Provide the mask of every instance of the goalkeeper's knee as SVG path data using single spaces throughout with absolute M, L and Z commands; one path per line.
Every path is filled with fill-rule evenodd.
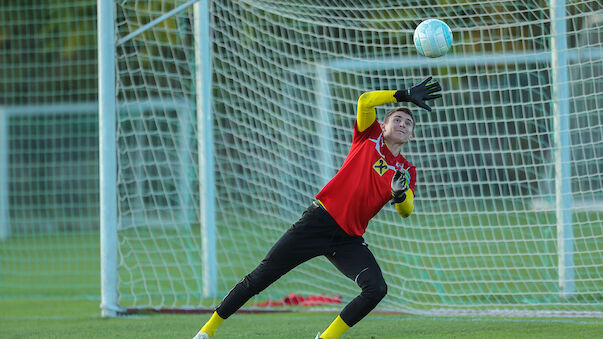
M 377 303 L 379 302 L 386 296 L 387 292 L 387 286 L 385 282 L 380 283 L 382 284 L 372 285 L 370 286 L 365 289 L 363 289 L 362 294 Z
M 375 304 L 379 303 L 387 294 L 387 285 L 381 275 L 376 276 L 374 275 L 366 274 L 366 277 L 358 280 L 358 284 L 362 289 L 361 295 L 366 298 L 370 300 Z

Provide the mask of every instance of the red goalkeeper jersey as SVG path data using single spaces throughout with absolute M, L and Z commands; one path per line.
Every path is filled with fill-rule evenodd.
M 372 125 L 361 133 L 356 123 L 351 148 L 342 166 L 338 172 L 324 187 L 316 196 L 329 213 L 346 233 L 352 236 L 360 236 L 364 234 L 370 219 L 374 217 L 391 198 L 391 181 L 396 169 L 403 168 L 409 171 L 411 178 L 409 187 L 414 193 L 416 180 L 416 167 L 406 160 L 402 155 L 394 156 L 385 144 L 380 125 L 376 119 Z

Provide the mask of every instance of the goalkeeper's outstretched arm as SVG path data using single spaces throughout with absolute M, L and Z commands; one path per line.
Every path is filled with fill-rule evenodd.
M 439 83 L 429 77 L 422 82 L 408 89 L 398 90 L 397 91 L 391 90 L 374 91 L 363 93 L 358 100 L 357 115 L 357 120 L 358 130 L 362 132 L 372 125 L 376 118 L 375 106 L 392 103 L 401 102 L 411 102 L 418 106 L 431 111 L 431 107 L 426 104 L 425 101 L 440 98 L 441 94 L 437 93 L 441 90 Z

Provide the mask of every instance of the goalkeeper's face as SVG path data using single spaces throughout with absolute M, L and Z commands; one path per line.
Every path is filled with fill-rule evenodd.
M 411 115 L 401 111 L 389 115 L 381 125 L 383 133 L 385 139 L 391 143 L 404 144 L 411 140 L 414 136 L 414 121 Z

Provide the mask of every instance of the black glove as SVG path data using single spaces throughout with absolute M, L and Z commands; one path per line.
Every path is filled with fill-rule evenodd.
M 409 89 L 396 91 L 394 96 L 398 102 L 411 102 L 431 112 L 431 107 L 427 105 L 424 101 L 439 98 L 442 96 L 437 92 L 441 91 L 441 87 L 439 83 L 435 80 L 432 81 L 432 77 L 430 76 L 419 84 Z
M 409 188 L 410 180 L 410 173 L 405 169 L 398 169 L 394 175 L 392 179 L 391 185 L 392 199 L 392 204 L 403 202 L 406 198 L 406 192 Z

